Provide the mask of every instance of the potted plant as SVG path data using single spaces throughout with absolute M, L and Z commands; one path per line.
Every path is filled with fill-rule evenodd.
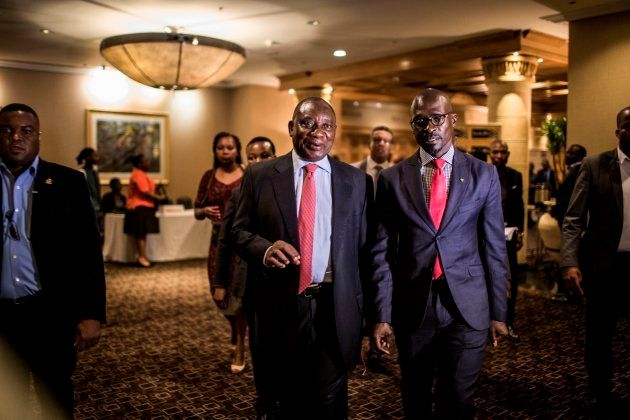
M 566 140 L 566 129 L 567 119 L 565 116 L 555 119 L 548 119 L 544 121 L 541 128 L 543 133 L 547 138 L 547 147 L 552 157 L 552 164 L 558 186 L 563 181 L 566 169 L 565 166 Z

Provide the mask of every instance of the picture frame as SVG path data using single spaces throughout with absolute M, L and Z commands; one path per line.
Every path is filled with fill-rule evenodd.
M 149 160 L 150 166 L 147 172 L 157 183 L 168 184 L 169 117 L 166 113 L 89 109 L 86 112 L 86 120 L 87 146 L 95 149 L 99 156 L 98 168 L 100 176 L 101 184 L 106 185 L 114 177 L 119 178 L 124 184 L 128 183 L 132 168 L 129 158 L 134 154 L 141 153 Z

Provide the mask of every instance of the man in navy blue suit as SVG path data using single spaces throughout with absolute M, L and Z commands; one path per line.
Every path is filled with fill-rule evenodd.
M 372 251 L 376 309 L 375 346 L 388 354 L 391 347 L 391 338 L 395 332 L 401 370 L 401 390 L 405 415 L 411 419 L 431 416 L 433 399 L 438 415 L 445 418 L 474 418 L 473 397 L 488 336 L 495 347 L 500 337 L 506 335 L 506 290 L 508 274 L 499 178 L 494 167 L 457 150 L 453 145 L 456 115 L 446 94 L 434 89 L 426 89 L 414 98 L 411 108 L 413 133 L 420 147 L 415 155 L 382 172 L 379 178 L 376 197 L 376 231 Z M 437 374 L 436 395 L 432 399 L 432 384 Z

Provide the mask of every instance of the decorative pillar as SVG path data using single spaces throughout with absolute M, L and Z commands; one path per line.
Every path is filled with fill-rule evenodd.
M 531 86 L 535 81 L 535 74 L 538 66 L 537 57 L 515 54 L 502 57 L 484 58 L 482 62 L 485 78 L 485 83 L 488 89 L 488 122 L 501 124 L 501 139 L 507 143 L 511 152 L 508 165 L 519 171 L 523 176 L 523 201 L 527 205 L 529 180 L 529 145 L 531 133 Z M 527 223 L 524 223 L 525 229 L 524 245 L 519 254 L 519 263 L 526 263 L 527 237 Z

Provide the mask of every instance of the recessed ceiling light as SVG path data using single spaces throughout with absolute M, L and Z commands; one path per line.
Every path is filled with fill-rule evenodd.
M 382 104 L 381 102 L 376 102 L 375 106 L 376 106 L 377 109 L 381 109 L 383 105 Z
M 288 88 L 288 92 L 290 95 L 294 95 L 296 93 L 295 89 L 291 88 L 289 90 Z
M 165 26 L 163 29 L 165 33 L 172 33 L 173 31 L 173 27 L 169 26 Z
M 540 63 L 544 62 L 544 59 L 543 58 L 539 58 L 538 57 L 537 62 Z
M 265 46 L 268 48 L 281 44 L 279 42 L 274 40 L 268 39 L 264 41 Z
M 392 81 L 396 83 L 400 82 L 400 77 L 396 76 L 393 76 L 392 79 Z
M 44 29 L 40 29 L 40 32 L 44 34 L 51 34 L 52 32 L 51 30 L 43 28 Z
M 355 101 L 357 100 L 353 101 L 353 105 L 354 107 L 358 107 L 360 105 L 359 101 Z
M 337 57 L 345 57 L 347 54 L 345 50 L 335 50 L 333 53 L 334 56 Z
M 405 69 L 410 67 L 411 63 L 409 60 L 404 60 L 400 62 L 400 66 Z
M 307 22 L 307 24 L 312 26 L 316 26 L 320 25 L 320 21 L 318 20 L 311 20 Z
M 199 41 L 197 37 L 194 37 L 192 40 L 191 44 L 195 46 L 199 44 Z

